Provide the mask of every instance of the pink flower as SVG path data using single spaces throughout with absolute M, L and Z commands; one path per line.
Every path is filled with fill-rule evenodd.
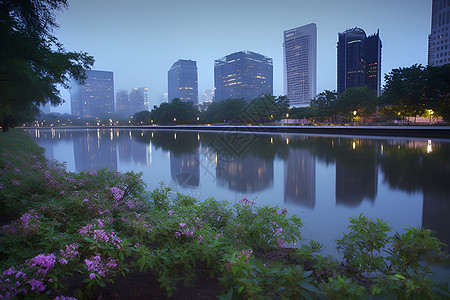
M 181 228 L 185 227 L 186 225 L 186 223 L 181 223 L 179 224 Z
M 91 280 L 95 278 L 96 278 L 96 277 L 95 273 L 91 273 L 90 272 L 89 277 Z
M 216 240 L 219 236 L 220 238 L 220 233 L 218 233 L 215 237 Z
M 168 211 L 169 215 L 173 215 L 173 211 L 170 210 Z

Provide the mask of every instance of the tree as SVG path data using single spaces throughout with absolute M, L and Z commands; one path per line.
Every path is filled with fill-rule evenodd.
M 169 103 L 162 103 L 159 107 L 155 106 L 150 113 L 151 120 L 158 124 L 190 123 L 194 121 L 198 115 L 198 111 L 197 107 L 194 103 L 190 101 L 186 102 L 176 98 Z
M 360 87 L 355 87 L 347 89 L 344 93 L 340 94 L 336 102 L 336 109 L 341 115 L 345 115 L 349 116 L 352 112 L 356 111 L 359 116 L 366 117 L 370 116 L 374 114 L 376 110 L 377 101 L 376 92 L 370 89 L 366 86 Z
M 404 116 L 412 116 L 414 117 L 423 113 L 426 108 L 426 98 L 424 94 L 424 88 L 426 84 L 426 80 L 425 67 L 419 64 L 415 64 L 410 67 L 394 69 L 392 71 L 385 75 L 385 91 L 381 99 L 381 103 L 385 105 L 391 106 L 393 110 Z
M 90 68 L 95 60 L 85 52 L 67 52 L 55 37 L 51 35 L 51 31 L 57 26 L 55 22 L 55 13 L 67 7 L 67 0 L 43 0 L 39 1 L 27 0 L 16 1 L 6 0 L 0 2 L 0 121 L 3 131 L 7 131 L 9 127 L 16 125 L 33 117 L 37 112 L 38 106 L 49 102 L 54 106 L 62 102 L 57 87 L 58 83 L 68 89 L 69 78 L 73 78 L 81 84 L 85 78 L 84 70 Z
M 450 63 L 442 66 L 428 66 L 425 71 L 426 71 L 426 85 L 424 89 L 424 93 L 428 100 L 426 104 L 428 109 L 434 110 L 438 115 L 442 116 L 445 121 L 450 121 Z
M 410 67 L 394 69 L 389 73 L 385 75 L 385 92 L 381 98 L 382 104 L 389 107 L 396 112 L 402 115 L 411 116 L 424 115 L 429 109 L 433 110 L 447 121 L 450 120 L 450 65 L 438 66 L 430 66 L 426 67 L 415 64 Z
M 311 101 L 311 108 L 316 111 L 316 116 L 320 118 L 323 118 L 332 117 L 338 114 L 338 112 L 336 109 L 337 94 L 336 91 L 324 90 L 324 92 L 319 93 L 316 97 L 316 98 Z

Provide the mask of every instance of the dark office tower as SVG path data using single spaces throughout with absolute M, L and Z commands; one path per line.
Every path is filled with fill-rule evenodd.
M 315 158 L 308 150 L 298 149 L 290 149 L 288 157 L 284 164 L 284 199 L 285 203 L 299 204 L 299 205 L 313 209 L 315 207 L 316 171 L 316 162 Z
M 450 39 L 449 35 L 450 19 L 450 0 L 432 0 L 431 34 L 428 37 L 428 65 L 433 66 L 441 66 L 450 63 Z
M 129 114 L 129 96 L 127 91 L 125 90 L 119 90 L 116 94 L 116 113 L 123 116 L 128 116 Z
M 379 96 L 381 89 L 381 49 L 382 45 L 379 36 L 379 31 L 376 32 L 378 33 L 368 36 L 366 40 L 366 84 L 368 88 L 377 91 L 377 96 Z
M 148 110 L 148 88 L 133 88 L 130 93 L 129 107 L 130 113 L 131 116 L 138 112 L 145 111 L 143 110 Z
M 231 98 L 243 98 L 247 100 L 256 98 L 265 94 L 273 94 L 273 59 L 260 54 L 248 51 L 241 51 L 226 56 L 215 61 L 214 69 L 215 95 L 214 101 L 219 101 Z
M 75 115 L 85 117 L 93 117 L 104 116 L 114 112 L 114 87 L 113 72 L 92 70 L 86 70 L 86 79 L 84 85 L 74 85 L 70 93 L 71 95 L 71 107 L 72 115 Z
M 178 98 L 182 101 L 191 101 L 195 104 L 199 103 L 198 102 L 198 85 L 197 68 L 196 61 L 188 60 L 184 60 L 180 59 L 174 63 L 168 72 L 168 99 L 170 103 L 174 98 Z
M 381 60 L 381 41 L 378 33 L 368 37 L 362 29 L 356 27 L 339 34 L 337 49 L 337 58 L 338 64 L 337 68 L 338 86 L 338 94 L 345 92 L 348 88 L 366 86 L 376 91 L 378 96 L 380 90 Z
M 283 45 L 284 51 L 284 92 L 288 100 L 291 107 L 306 106 L 310 105 L 311 101 L 316 96 L 316 84 L 317 52 L 317 29 L 316 24 L 312 23 L 301 27 L 284 31 L 284 41 Z

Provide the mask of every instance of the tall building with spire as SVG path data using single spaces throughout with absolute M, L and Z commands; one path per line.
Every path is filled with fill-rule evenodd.
M 168 72 L 168 99 L 170 103 L 174 98 L 178 98 L 182 101 L 191 101 L 195 104 L 199 103 L 198 102 L 198 81 L 197 68 L 196 61 L 188 60 L 184 60 L 180 59 L 174 63 Z
M 356 27 L 338 34 L 337 53 L 337 80 L 338 78 L 337 86 L 338 94 L 345 92 L 348 88 L 364 86 L 368 86 L 368 88 L 376 91 L 378 96 L 381 88 L 381 51 L 382 45 L 378 32 L 367 37 L 363 29 Z
M 317 29 L 316 24 L 312 23 L 307 25 L 284 31 L 284 40 L 283 44 L 284 52 L 284 94 L 286 95 L 291 107 L 308 106 L 316 95 L 317 63 Z
M 215 92 L 214 101 L 219 101 L 231 98 L 241 98 L 248 100 L 256 98 L 265 94 L 273 94 L 273 59 L 257 53 L 249 51 L 239 51 L 216 60 L 214 66 L 214 72 Z
M 428 38 L 428 65 L 433 66 L 441 66 L 450 63 L 450 41 L 449 32 L 450 22 L 450 0 L 432 0 L 431 32 Z

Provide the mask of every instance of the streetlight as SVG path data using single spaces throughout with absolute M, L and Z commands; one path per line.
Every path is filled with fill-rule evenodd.
M 173 121 L 176 122 L 176 118 L 173 118 Z
M 286 118 L 289 118 L 289 113 L 286 113 Z
M 430 120 L 430 125 L 432 122 L 432 116 L 434 112 L 432 111 L 434 110 L 429 109 L 428 112 L 429 110 Z

